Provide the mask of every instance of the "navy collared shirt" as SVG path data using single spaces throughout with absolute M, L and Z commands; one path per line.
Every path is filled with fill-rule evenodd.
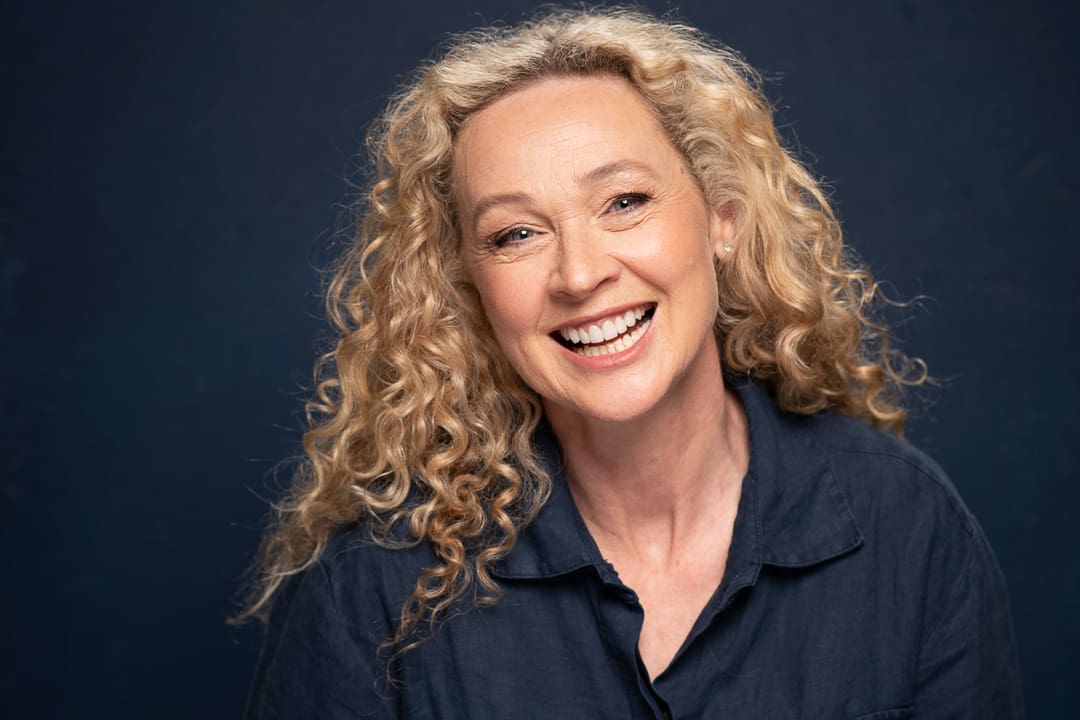
M 745 381 L 734 383 L 748 416 L 751 450 L 724 577 L 668 668 L 651 682 L 636 650 L 644 613 L 633 590 L 622 583 L 589 534 L 559 471 L 558 450 L 549 431 L 536 438 L 554 479 L 554 494 L 494 573 L 506 596 L 494 607 L 475 608 L 463 603 L 425 643 L 403 655 L 396 684 L 388 684 L 379 645 L 389 637 L 421 570 L 435 562 L 429 546 L 390 550 L 374 545 L 363 528 L 349 528 L 337 536 L 316 565 L 287 583 L 274 608 L 246 714 L 250 718 L 874 718 L 1015 718 L 1023 715 L 1017 658 L 1003 579 L 981 530 L 942 471 L 920 452 L 855 420 L 828 413 L 807 417 L 780 413 L 762 388 Z

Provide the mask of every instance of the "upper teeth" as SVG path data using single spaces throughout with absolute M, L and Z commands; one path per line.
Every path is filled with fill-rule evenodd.
M 636 325 L 640 321 L 649 307 L 645 305 L 585 326 L 559 329 L 559 333 L 563 339 L 576 344 L 593 344 L 606 342 L 614 339 Z

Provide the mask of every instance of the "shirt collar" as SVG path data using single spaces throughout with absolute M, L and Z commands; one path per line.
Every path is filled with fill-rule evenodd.
M 728 594 L 755 581 L 762 564 L 804 568 L 852 551 L 862 543 L 861 535 L 826 454 L 807 427 L 806 418 L 780 412 L 762 387 L 746 377 L 729 378 L 728 386 L 736 392 L 745 409 L 749 428 L 751 453 L 748 471 L 744 481 L 721 594 Z M 565 574 L 586 566 L 595 566 L 604 579 L 614 579 L 614 570 L 601 556 L 574 503 L 563 474 L 559 447 L 550 428 L 545 422 L 535 435 L 536 448 L 552 479 L 552 495 L 531 524 L 522 530 L 512 551 L 492 567 L 492 575 L 503 578 L 545 578 Z
M 551 495 L 531 524 L 520 531 L 518 539 L 509 554 L 492 566 L 492 575 L 504 578 L 541 578 L 558 576 L 586 566 L 606 567 L 607 563 L 603 561 L 573 500 L 563 472 L 561 452 L 550 425 L 544 420 L 534 436 L 534 444 L 542 465 L 547 470 L 552 481 Z

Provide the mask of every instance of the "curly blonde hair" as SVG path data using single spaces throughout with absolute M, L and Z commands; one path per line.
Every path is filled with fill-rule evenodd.
M 727 370 L 751 375 L 769 387 L 782 410 L 807 414 L 831 408 L 900 434 L 905 418 L 899 391 L 926 379 L 925 366 L 890 349 L 888 328 L 873 318 L 880 287 L 844 247 L 837 218 L 814 177 L 781 145 L 758 77 L 738 55 L 692 28 L 627 9 L 558 10 L 516 27 L 482 29 L 453 38 L 442 58 L 421 68 L 413 82 L 395 97 L 369 134 L 376 176 L 363 205 L 357 239 L 337 265 L 327 288 L 327 314 L 340 339 L 317 365 L 315 397 L 307 404 L 309 427 L 303 442 L 307 457 L 261 546 L 260 573 L 241 617 L 264 617 L 282 581 L 314 563 L 340 526 L 360 522 L 384 545 L 430 543 L 439 561 L 420 575 L 389 644 L 400 653 L 416 644 L 446 610 L 470 590 L 480 605 L 500 598 L 489 568 L 512 549 L 520 529 L 531 521 L 550 493 L 550 480 L 533 452 L 532 437 L 542 414 L 538 397 L 518 379 L 496 342 L 463 268 L 450 179 L 456 136 L 465 119 L 512 90 L 546 77 L 611 75 L 627 79 L 647 102 L 693 173 L 711 207 L 725 209 L 735 224 L 734 254 L 716 268 L 722 290 L 715 327 Z

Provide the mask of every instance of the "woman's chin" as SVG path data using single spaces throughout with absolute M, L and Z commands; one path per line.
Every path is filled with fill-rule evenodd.
M 578 395 L 572 398 L 543 398 L 545 413 L 557 423 L 562 419 L 584 423 L 628 423 L 646 419 L 660 402 L 660 393 L 643 391 L 628 391 L 624 389 L 617 391 Z

